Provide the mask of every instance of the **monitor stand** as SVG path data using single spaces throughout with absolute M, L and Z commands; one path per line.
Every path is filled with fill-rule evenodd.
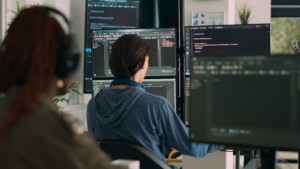
M 274 149 L 260 149 L 260 158 L 256 159 L 256 158 L 250 160 L 244 168 L 245 169 L 275 169 L 276 160 L 275 156 L 276 150 Z M 300 151 L 298 151 L 298 169 L 300 169 Z M 254 157 L 254 156 L 255 155 L 251 156 Z
M 261 157 L 261 169 L 275 169 L 275 149 L 261 149 L 260 155 Z

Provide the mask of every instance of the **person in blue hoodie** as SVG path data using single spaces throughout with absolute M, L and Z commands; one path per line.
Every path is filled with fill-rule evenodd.
M 165 146 L 167 145 L 178 150 L 183 154 L 199 157 L 203 157 L 210 153 L 224 148 L 223 146 L 208 144 L 193 143 L 189 141 L 189 130 L 184 124 L 175 112 L 172 107 L 166 99 L 162 97 L 148 93 L 141 84 L 147 72 L 149 58 L 148 53 L 150 48 L 147 42 L 136 35 L 124 35 L 113 44 L 109 61 L 110 68 L 115 78 L 112 82 L 110 88 L 104 88 L 94 97 L 89 102 L 87 110 L 87 120 L 89 132 L 93 135 L 94 139 L 98 142 L 102 140 L 124 140 L 141 145 L 151 151 L 165 162 Z

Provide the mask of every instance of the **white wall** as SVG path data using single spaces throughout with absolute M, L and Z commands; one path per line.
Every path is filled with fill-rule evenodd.
M 84 68 L 83 64 L 84 58 L 84 41 L 85 21 L 85 0 L 71 0 L 70 3 L 70 19 L 75 30 L 77 35 L 77 39 L 80 50 L 81 51 L 82 51 L 81 59 L 79 67 L 77 71 L 74 75 L 72 79 L 75 81 L 79 81 L 78 82 L 81 87 L 81 92 L 83 92 L 83 78 Z M 84 94 L 84 96 L 83 97 L 79 96 L 78 101 L 81 105 L 83 103 L 87 104 L 91 97 L 91 94 Z
M 69 19 L 70 15 L 70 0 L 3 0 L 2 3 L 4 7 L 4 11 L 2 11 L 2 19 L 5 19 L 4 23 L 5 29 L 7 29 L 7 25 L 5 24 L 9 23 L 14 16 L 15 15 L 11 12 L 6 12 L 9 10 L 16 10 L 17 4 L 16 2 L 18 1 L 21 7 L 22 6 L 26 4 L 37 5 L 37 4 L 44 5 L 56 8 L 63 12 Z
M 250 17 L 249 23 L 251 24 L 260 23 L 270 23 L 271 19 L 271 0 L 235 0 L 235 3 L 238 4 L 245 2 L 252 8 L 252 13 Z M 237 11 L 235 13 L 235 19 L 234 23 L 236 24 L 240 24 L 241 23 L 239 19 Z
M 190 26 L 192 23 L 191 19 L 192 11 L 196 10 L 206 12 L 225 12 L 225 18 L 224 23 L 227 24 L 240 24 L 239 18 L 236 9 L 236 4 L 238 4 L 242 2 L 246 2 L 253 8 L 249 24 L 250 23 L 270 23 L 271 13 L 271 0 L 184 0 L 184 5 L 185 5 L 184 9 L 185 13 L 184 21 L 186 26 Z
M 184 12 L 185 26 L 191 26 L 192 24 L 192 11 L 198 10 L 196 11 L 211 12 L 224 12 L 224 23 L 227 24 L 233 24 L 234 22 L 234 18 L 233 20 L 234 15 L 234 11 L 232 10 L 234 5 L 234 0 L 184 0 Z

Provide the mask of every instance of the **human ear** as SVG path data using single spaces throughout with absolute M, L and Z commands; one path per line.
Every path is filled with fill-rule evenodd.
M 146 54 L 143 65 L 141 69 L 145 69 L 148 68 L 149 60 L 149 56 L 147 55 Z

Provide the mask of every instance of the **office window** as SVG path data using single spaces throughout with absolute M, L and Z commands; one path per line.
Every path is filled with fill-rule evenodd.
M 300 39 L 300 29 L 299 31 L 300 23 L 300 11 L 299 13 L 300 7 L 300 1 L 296 0 L 287 0 L 283 1 L 277 0 L 272 0 L 271 13 L 272 18 L 271 19 L 271 54 L 275 55 L 278 54 L 295 54 L 299 55 L 300 53 L 299 47 L 300 43 L 299 41 Z
M 299 48 L 300 44 L 300 17 L 272 17 L 271 20 L 271 53 L 272 55 L 283 54 L 300 54 Z

